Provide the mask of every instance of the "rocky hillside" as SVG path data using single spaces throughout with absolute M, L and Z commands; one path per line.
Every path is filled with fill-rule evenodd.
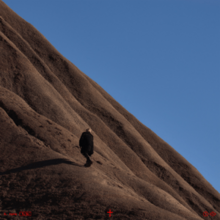
M 183 157 L 164 141 L 127 111 L 96 83 L 58 52 L 43 35 L 9 8 L 4 2 L 0 0 L 0 153 L 0 219 L 11 219 L 8 212 L 18 213 L 22 211 L 31 211 L 33 219 L 74 219 L 78 220 L 87 219 L 122 219 L 182 220 L 220 219 L 220 195 L 204 177 Z M 93 163 L 91 167 L 84 167 L 85 159 L 80 153 L 80 149 L 78 145 L 81 133 L 90 126 L 94 137 L 95 151 L 92 157 Z M 216 216 L 203 217 L 203 211 L 215 212 Z M 18 216 L 13 216 L 14 220 L 23 218 Z M 110 218 L 107 212 L 111 209 L 112 213 Z

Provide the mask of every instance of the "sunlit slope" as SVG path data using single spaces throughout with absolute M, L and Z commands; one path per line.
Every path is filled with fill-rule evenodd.
M 42 188 L 49 193 L 53 188 L 54 192 L 62 192 L 64 182 L 68 190 L 67 198 L 70 216 L 99 216 L 104 217 L 108 207 L 113 207 L 119 219 L 123 217 L 146 219 L 201 219 L 204 210 L 217 212 L 216 218 L 220 217 L 220 195 L 189 162 L 147 127 L 140 122 L 117 102 L 98 85 L 58 52 L 33 26 L 22 19 L 0 0 L 0 118 L 2 126 L 0 132 L 0 148 L 2 153 L 0 160 L 3 164 L 1 169 L 3 180 L 1 187 L 7 188 L 6 192 L 3 196 L 2 208 L 6 208 L 10 204 L 6 201 L 12 200 L 11 188 L 4 185 L 8 181 L 15 185 L 23 176 L 28 176 L 20 187 L 29 189 L 27 194 L 32 192 L 31 184 L 36 182 L 36 187 L 40 193 Z M 94 164 L 88 169 L 83 167 L 85 160 L 81 154 L 78 145 L 78 141 L 81 134 L 87 127 L 91 127 L 93 131 L 95 142 Z M 66 202 L 59 198 L 60 202 L 54 205 L 50 197 L 40 212 L 43 217 L 47 208 L 59 206 L 65 208 Z M 38 199 L 33 196 L 32 209 L 36 209 L 40 203 Z M 19 203 L 25 207 L 27 203 Z M 97 208 L 90 210 L 90 206 Z M 33 164 L 30 168 L 28 164 Z

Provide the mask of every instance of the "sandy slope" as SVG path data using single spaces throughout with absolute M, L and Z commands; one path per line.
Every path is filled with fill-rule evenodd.
M 109 95 L 96 83 L 60 54 L 33 26 L 22 19 L 0 0 L 0 145 L 0 209 L 7 212 L 31 211 L 34 219 L 109 219 L 107 212 L 110 208 L 113 212 L 112 219 L 190 220 L 209 219 L 220 219 L 220 195 L 191 164 L 158 136 L 140 122 Z M 88 127 L 92 127 L 95 143 L 95 152 L 92 158 L 94 162 L 90 168 L 84 168 L 85 159 L 80 153 L 78 142 L 80 135 Z M 213 211 L 218 214 L 214 217 L 203 217 L 203 211 Z M 14 216 L 13 219 L 23 219 Z M 7 218 L 0 215 L 3 220 Z

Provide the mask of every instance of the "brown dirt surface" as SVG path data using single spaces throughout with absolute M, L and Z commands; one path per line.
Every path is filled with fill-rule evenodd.
M 185 220 L 220 219 L 220 195 L 204 177 L 183 157 L 164 141 L 148 128 L 140 122 L 117 102 L 95 82 L 82 72 L 73 64 L 59 53 L 41 33 L 11 10 L 4 2 L 0 0 L 0 212 L 0 219 L 36 219 L 40 220 L 71 219 L 77 220 L 104 219 L 125 220 L 129 219 L 142 220 Z M 90 126 L 94 137 L 95 150 L 91 158 L 93 162 L 92 167 L 84 168 L 85 159 L 80 153 L 80 149 L 78 145 L 81 133 Z M 17 212 L 29 210 L 33 217 L 3 216 L 3 212 Z M 203 217 L 203 211 L 215 212 L 216 216 Z M 113 212 L 111 219 L 107 213 L 110 208 Z

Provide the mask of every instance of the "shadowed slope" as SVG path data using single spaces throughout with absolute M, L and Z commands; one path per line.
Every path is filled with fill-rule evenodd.
M 85 219 L 105 219 L 108 209 L 111 208 L 115 219 L 165 219 L 169 220 L 202 219 L 202 214 L 205 210 L 209 212 L 213 211 L 217 213 L 216 218 L 220 218 L 220 195 L 204 178 L 195 168 L 170 146 L 128 112 L 98 85 L 59 53 L 35 28 L 17 15 L 0 0 L 0 123 L 0 146 L 1 154 L 0 159 L 1 195 L 2 201 L 0 205 L 0 209 L 30 209 L 38 219 L 53 219 L 64 214 L 64 218 Z M 88 169 L 82 166 L 85 161 L 79 150 L 78 141 L 81 134 L 88 127 L 92 127 L 95 143 L 94 164 Z

